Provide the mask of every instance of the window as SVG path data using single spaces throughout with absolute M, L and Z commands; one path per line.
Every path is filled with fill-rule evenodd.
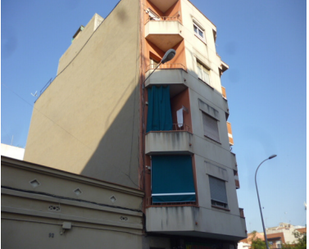
M 208 84 L 210 85 L 209 74 L 209 70 L 202 64 L 198 61 L 197 61 L 198 77 L 198 78 L 202 80 Z
M 204 41 L 205 41 L 204 34 L 204 30 L 195 23 L 193 23 L 194 32 L 197 36 L 198 37 Z
M 155 59 L 151 57 L 150 60 L 150 69 L 154 69 L 158 66 L 159 62 Z
M 228 208 L 227 198 L 226 191 L 225 181 L 211 176 L 209 176 L 210 189 L 211 195 L 211 204 L 214 206 L 224 208 Z
M 218 142 L 220 141 L 219 136 L 218 126 L 217 122 L 219 122 L 214 118 L 207 114 L 203 112 L 202 111 L 203 118 L 204 136 L 208 137 L 209 138 Z
M 152 157 L 152 197 L 152 203 L 164 203 L 187 202 L 196 202 L 196 197 L 193 176 L 192 159 L 190 155 L 157 155 Z

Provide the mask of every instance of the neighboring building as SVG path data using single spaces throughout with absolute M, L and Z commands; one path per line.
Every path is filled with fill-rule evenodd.
M 288 223 L 280 223 L 279 226 L 268 228 L 266 230 L 267 239 L 271 248 L 275 249 L 283 247 L 282 246 L 282 244 L 293 244 L 296 240 L 294 233 L 298 231 L 301 235 L 302 234 L 306 233 L 306 227 L 298 226 L 294 226 Z M 263 232 L 255 232 L 253 233 L 249 233 L 247 238 L 242 240 L 238 243 L 238 249 L 248 248 L 249 249 L 251 248 L 252 239 L 256 239 L 258 238 L 264 241 L 265 241 L 264 234 Z
M 128 248 L 142 249 L 143 220 L 142 205 L 144 193 L 139 190 L 86 177 L 2 156 L 1 163 L 1 248 L 42 248 L 46 249 L 61 248 L 121 248 L 124 244 Z
M 251 248 L 251 244 L 244 242 L 239 242 L 237 248 L 238 249 L 250 249 Z
M 87 25 L 76 32 L 72 44 L 60 59 L 57 76 L 35 103 L 25 153 L 25 160 L 61 170 L 142 190 L 145 194 L 142 209 L 145 215 L 145 236 L 142 248 L 205 248 L 210 246 L 220 248 L 235 248 L 238 241 L 246 237 L 246 229 L 243 211 L 238 205 L 236 190 L 239 186 L 236 157 L 231 151 L 233 140 L 230 123 L 228 122 L 229 110 L 225 90 L 221 85 L 221 74 L 229 68 L 216 53 L 216 27 L 189 0 L 121 0 L 105 20 L 96 14 Z M 171 61 L 162 65 L 144 82 L 146 78 L 160 62 L 165 52 L 171 48 L 176 49 L 176 55 Z
M 23 148 L 18 147 L 10 145 L 5 144 L 1 144 L 1 155 L 8 157 L 13 158 L 20 160 L 23 160 L 25 151 L 25 149 Z
M 306 233 L 306 227 L 294 226 L 288 223 L 280 223 L 279 226 L 273 227 L 266 229 L 267 238 L 271 246 L 271 248 L 281 248 L 283 243 L 284 244 L 293 244 L 296 240 L 295 235 L 294 237 L 294 232 L 299 232 L 300 234 L 305 233 Z

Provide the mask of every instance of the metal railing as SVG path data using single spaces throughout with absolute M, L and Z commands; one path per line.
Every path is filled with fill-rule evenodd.
M 181 127 L 179 127 L 178 123 L 173 123 L 173 131 L 186 131 L 190 132 L 191 131 L 191 127 L 188 125 L 183 123 L 182 125 L 181 123 Z
M 179 63 L 164 63 L 166 64 L 162 64 L 157 68 L 160 69 L 182 69 L 186 71 L 186 67 L 183 64 Z M 146 70 L 146 72 L 150 70 L 151 70 L 155 69 L 156 65 L 147 65 Z
M 53 81 L 55 79 L 51 78 L 44 86 L 40 91 L 35 101 L 33 102 L 35 103 L 43 93 L 50 85 Z
M 173 123 L 172 126 L 172 130 L 158 130 L 154 131 L 150 130 L 149 132 L 164 132 L 179 131 L 184 131 L 191 132 L 191 127 L 188 125 L 183 123 L 181 127 L 179 127 L 178 123 Z
M 180 16 L 181 15 L 177 14 L 173 16 L 159 16 L 155 18 L 150 16 L 147 19 L 145 24 L 146 24 L 151 21 L 157 21 L 155 22 L 164 21 L 176 21 L 181 22 L 180 17 Z

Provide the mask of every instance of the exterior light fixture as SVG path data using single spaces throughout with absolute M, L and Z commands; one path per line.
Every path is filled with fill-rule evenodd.
M 173 59 L 176 54 L 176 51 L 174 49 L 170 49 L 168 50 L 167 50 L 162 59 L 160 62 L 156 67 L 148 76 L 144 81 L 144 84 L 148 78 L 153 74 L 160 65 L 165 63 Z
M 255 174 L 255 183 L 257 195 L 259 206 L 261 218 L 263 229 L 265 240 L 266 245 L 267 249 L 269 249 L 267 237 L 264 223 L 262 211 L 259 195 L 257 183 L 257 173 L 260 166 L 267 160 L 269 160 L 277 156 L 277 155 L 274 154 L 274 155 L 269 156 L 267 159 L 263 160 L 257 168 Z
M 167 62 L 168 61 L 172 60 L 176 54 L 176 51 L 173 49 L 169 49 L 164 55 L 160 63 L 161 64 L 163 64 Z

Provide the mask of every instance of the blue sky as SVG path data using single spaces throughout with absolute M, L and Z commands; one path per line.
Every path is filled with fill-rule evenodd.
M 226 87 L 234 140 L 233 151 L 237 156 L 241 189 L 237 190 L 240 207 L 244 207 L 248 232 L 253 230 L 262 231 L 254 182 L 254 174 L 259 163 L 272 154 L 278 154 L 276 158 L 265 162 L 261 167 L 258 174 L 258 183 L 266 227 L 276 226 L 281 222 L 289 222 L 295 225 L 306 225 L 306 213 L 303 204 L 306 200 L 306 0 L 263 0 L 259 1 L 237 0 L 192 0 L 191 2 L 217 26 L 217 52 L 231 68 L 222 75 L 222 85 Z M 80 25 L 86 25 L 95 12 L 105 18 L 118 1 L 80 0 L 45 1 L 33 0 L 26 1 L 16 0 L 3 0 L 1 9 L 1 143 L 25 147 L 35 98 L 31 94 L 41 90 L 50 79 L 56 76 L 59 58 L 71 44 L 71 38 Z

